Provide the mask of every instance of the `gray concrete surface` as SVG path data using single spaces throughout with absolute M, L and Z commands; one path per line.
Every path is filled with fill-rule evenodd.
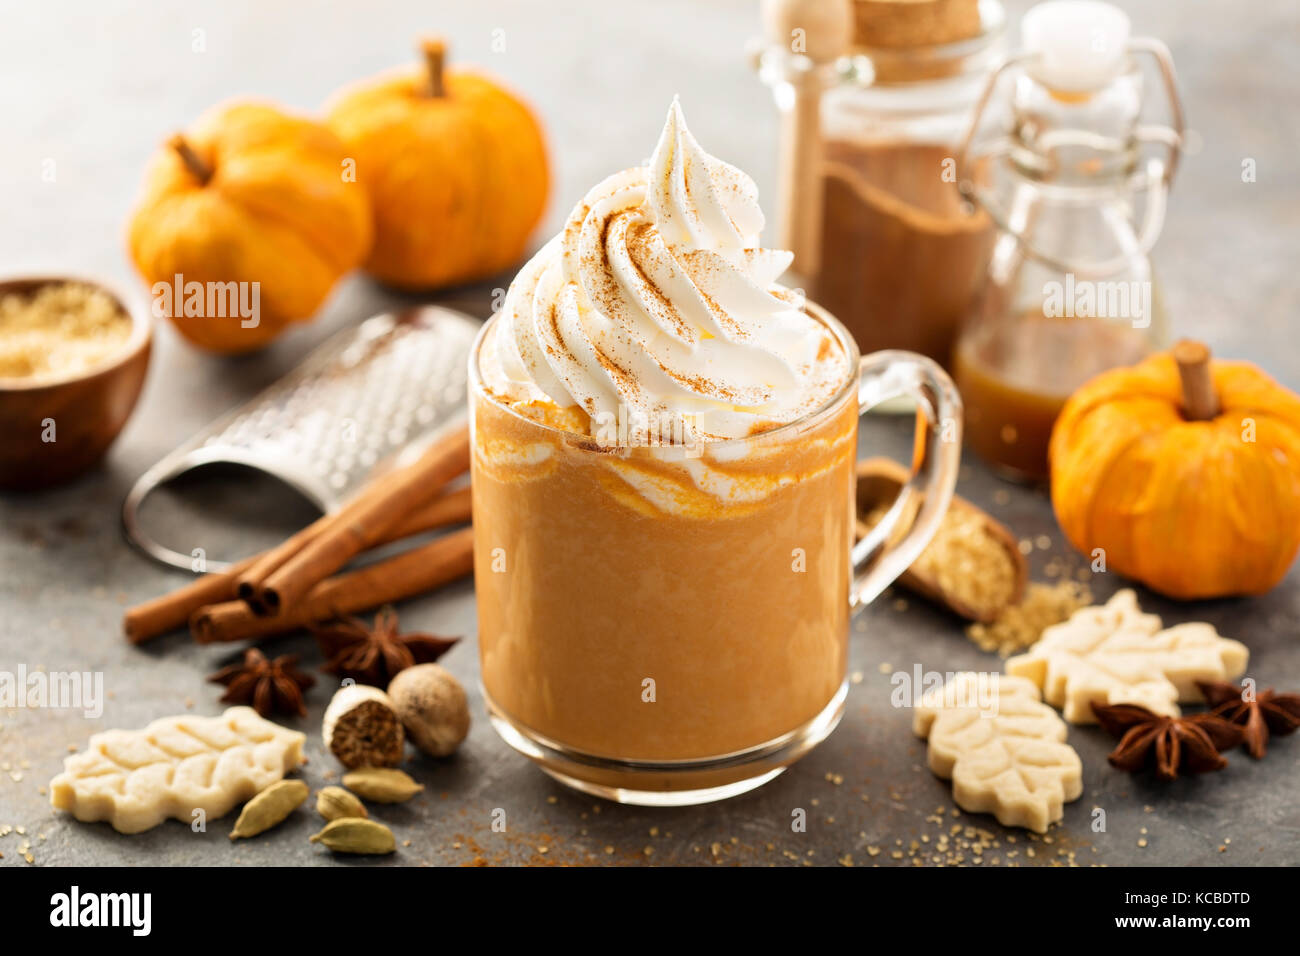
M 549 129 L 557 181 L 546 229 L 553 230 L 589 184 L 649 153 L 671 95 L 681 93 L 693 129 L 708 149 L 753 173 L 769 210 L 775 198 L 775 115 L 743 58 L 744 40 L 757 30 L 756 4 L 741 1 L 643 3 L 375 3 L 330 6 L 233 0 L 202 4 L 7 3 L 0 13 L 0 111 L 6 122 L 0 161 L 0 273 L 44 266 L 131 278 L 121 237 L 146 158 L 157 142 L 222 97 L 254 93 L 313 110 L 340 84 L 407 58 L 416 33 L 436 28 L 450 35 L 455 60 L 479 62 L 528 92 Z M 1000 844 L 982 859 L 1021 863 L 1235 865 L 1300 863 L 1299 738 L 1277 742 L 1264 763 L 1235 752 L 1226 771 L 1169 785 L 1113 771 L 1103 759 L 1111 744 L 1097 729 L 1073 728 L 1069 739 L 1082 755 L 1086 788 L 1048 844 L 1005 830 L 983 815 L 925 819 L 952 802 L 948 785 L 930 775 L 907 712 L 889 707 L 885 667 L 949 670 L 996 665 L 966 640 L 953 620 L 917 601 L 882 597 L 854 625 L 851 668 L 864 676 L 851 690 L 845 721 L 825 745 L 762 790 L 723 804 L 685 810 L 650 810 L 606 804 L 566 791 L 505 747 L 488 727 L 478 695 L 472 592 L 467 582 L 402 607 L 406 626 L 468 636 L 444 661 L 471 689 L 475 728 L 456 759 L 412 764 L 428 791 L 408 805 L 379 811 L 403 843 L 389 863 L 707 863 L 911 865 L 912 840 L 927 863 L 937 834 L 956 825 L 985 828 Z M 103 671 L 110 696 L 100 721 L 57 709 L 0 711 L 0 823 L 25 827 L 37 864 L 326 864 L 330 855 L 305 841 L 317 822 L 305 811 L 262 839 L 231 845 L 220 823 L 201 835 L 173 822 L 131 839 L 54 814 L 39 789 L 59 770 L 68 747 L 107 727 L 138 727 L 165 713 L 218 713 L 218 690 L 201 679 L 229 658 L 227 649 L 196 647 L 180 634 L 136 650 L 119 637 L 121 609 L 177 585 L 183 576 L 153 565 L 125 545 L 118 530 L 118 506 L 135 477 L 203 424 L 281 375 L 329 333 L 404 299 L 357 277 L 346 281 L 318 318 L 258 356 L 223 361 L 195 352 L 160 326 L 150 377 L 138 410 L 102 467 L 58 492 L 0 499 L 0 668 Z M 1254 359 L 1292 388 L 1300 385 L 1293 316 L 1300 310 L 1300 174 L 1295 41 L 1300 16 L 1291 0 L 1158 2 L 1125 2 L 1139 31 L 1161 35 L 1173 48 L 1200 150 L 1186 159 L 1157 258 L 1175 331 L 1205 338 L 1222 354 Z M 206 475 L 155 501 L 149 519 L 180 543 L 220 556 L 265 545 L 311 514 L 281 490 Z M 1295 571 L 1267 597 L 1179 606 L 1143 593 L 1144 605 L 1174 621 L 1205 619 L 1252 648 L 1251 673 L 1265 686 L 1300 688 L 1300 580 Z M 959 490 L 1031 538 L 1046 533 L 1053 546 L 1031 559 L 1039 575 L 1048 556 L 1068 554 L 1043 495 L 1003 483 L 969 460 Z M 318 786 L 334 762 L 321 750 L 318 721 L 329 691 L 320 685 L 310 694 L 309 750 L 305 779 Z M 905 423 L 883 418 L 864 427 L 863 449 L 898 455 L 906 449 Z M 482 316 L 502 279 L 438 296 L 436 300 Z M 0 837 L 0 866 L 21 866 L 18 834 Z M 318 662 L 310 640 L 298 636 L 270 646 Z M 1246 185 L 1239 174 L 1243 158 L 1256 160 L 1258 180 Z M 1098 576 L 1093 588 L 1102 598 L 1123 582 Z M 1090 829 L 1094 806 L 1108 811 L 1105 833 Z M 807 833 L 790 830 L 795 808 L 808 811 Z M 490 829 L 497 808 L 506 812 L 507 832 Z M 504 30 L 505 53 L 489 49 L 497 29 Z M 205 53 L 192 50 L 195 29 L 204 31 Z M 54 160 L 55 182 L 41 179 L 48 159 Z

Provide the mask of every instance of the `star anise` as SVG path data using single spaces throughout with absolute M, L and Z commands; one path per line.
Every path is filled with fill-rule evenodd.
M 1196 682 L 1215 716 L 1220 717 L 1243 729 L 1245 747 L 1250 756 L 1257 758 L 1265 757 L 1269 735 L 1282 736 L 1295 732 L 1300 726 L 1300 694 L 1276 694 L 1271 688 L 1260 692 L 1251 699 L 1245 697 L 1245 688 L 1226 682 Z
M 1092 709 L 1104 730 L 1122 739 L 1108 757 L 1109 762 L 1118 769 L 1134 773 L 1147 766 L 1153 754 L 1157 776 L 1166 780 L 1176 779 L 1179 772 L 1200 773 L 1223 769 L 1228 763 L 1219 753 L 1241 743 L 1244 735 L 1240 727 L 1212 714 L 1200 714 L 1187 717 L 1172 717 L 1156 714 L 1144 707 L 1130 704 L 1102 705 L 1093 702 Z
M 245 653 L 241 662 L 228 666 L 209 676 L 208 681 L 225 685 L 226 689 L 220 701 L 238 704 L 251 704 L 258 713 L 265 717 L 275 713 L 306 715 L 303 692 L 315 684 L 315 678 L 298 670 L 295 665 L 298 659 L 296 655 L 282 655 L 270 661 L 259 649 L 249 648 Z
M 416 664 L 436 661 L 459 640 L 421 633 L 398 634 L 398 614 L 390 607 L 384 607 L 376 616 L 372 628 L 356 618 L 341 618 L 314 626 L 312 632 L 327 662 L 322 669 L 343 678 L 351 678 L 361 683 L 384 687 L 398 672 Z

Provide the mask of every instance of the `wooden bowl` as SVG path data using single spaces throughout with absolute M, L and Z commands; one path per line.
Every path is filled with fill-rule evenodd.
M 70 480 L 86 471 L 102 457 L 122 429 L 135 406 L 143 384 L 151 352 L 152 324 L 150 310 L 111 283 L 73 275 L 38 275 L 0 280 L 0 295 L 13 292 L 30 293 L 46 285 L 75 281 L 97 287 L 112 297 L 131 320 L 132 332 L 122 348 L 96 367 L 65 377 L 17 378 L 0 377 L 0 488 L 24 490 L 44 489 Z

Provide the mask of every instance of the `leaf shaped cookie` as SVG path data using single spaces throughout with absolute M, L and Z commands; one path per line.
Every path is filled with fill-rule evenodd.
M 1081 761 L 1072 747 L 1065 743 L 1068 728 L 1058 715 L 1040 699 L 1038 688 L 1031 681 L 1003 675 L 964 672 L 955 675 L 943 687 L 926 693 L 914 713 L 913 732 L 929 740 L 928 763 L 935 775 L 952 780 L 954 800 L 965 811 L 992 813 L 1002 825 L 1023 827 L 1041 833 L 1062 817 L 1064 804 L 1082 795 Z
M 305 762 L 301 751 L 306 736 L 261 718 L 251 707 L 232 707 L 219 717 L 176 716 L 157 719 L 141 730 L 111 730 L 92 736 L 87 751 L 65 758 L 65 770 L 50 782 L 51 804 L 85 822 L 105 820 L 121 833 L 139 833 L 171 818 L 191 823 L 194 810 L 202 810 L 207 819 L 217 819 Z
M 1244 674 L 1250 653 L 1243 643 L 1221 637 L 1208 623 L 1186 623 L 1162 630 L 1160 617 L 1140 611 L 1134 591 L 1128 589 L 1117 592 L 1105 605 L 1081 609 L 1064 622 L 1047 628 L 1038 642 L 1027 653 L 1007 659 L 1005 673 L 1029 679 L 1041 689 L 1047 702 L 1062 710 L 1065 719 L 1075 724 L 1096 723 L 1091 704 L 1112 705 L 1122 703 L 1139 704 L 1160 715 L 1179 716 L 1178 704 L 1203 700 L 1195 683 L 1234 680 Z

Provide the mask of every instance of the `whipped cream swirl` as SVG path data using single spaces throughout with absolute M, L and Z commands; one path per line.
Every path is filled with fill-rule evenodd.
M 517 276 L 479 359 L 485 385 L 491 393 L 517 406 L 578 408 L 587 415 L 589 432 L 598 438 L 627 417 L 658 424 L 658 434 L 687 442 L 743 437 L 786 423 L 822 405 L 842 386 L 849 374 L 847 355 L 824 325 L 804 312 L 796 295 L 774 284 L 794 259 L 790 252 L 761 249 L 757 241 L 764 223 L 754 182 L 742 171 L 705 153 L 688 129 L 675 99 L 650 163 L 612 175 L 592 189 L 573 210 L 561 234 L 547 243 Z

